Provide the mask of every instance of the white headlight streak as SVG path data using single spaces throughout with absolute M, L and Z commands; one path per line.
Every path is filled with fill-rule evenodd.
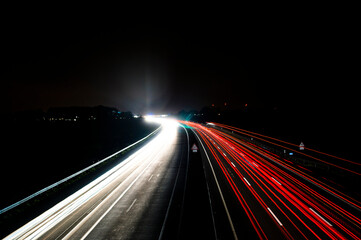
M 160 155 L 169 152 L 173 150 L 173 145 L 177 138 L 178 123 L 174 120 L 166 118 L 152 118 L 146 120 L 155 121 L 162 125 L 160 132 L 152 139 L 133 154 L 124 160 L 116 166 L 88 184 L 31 221 L 6 237 L 5 239 L 36 239 L 40 237 L 65 219 L 70 216 L 81 207 L 100 194 L 103 196 L 96 201 L 98 205 L 102 205 L 103 201 L 111 195 L 115 194 L 120 196 L 117 201 L 128 191 L 151 163 L 158 160 Z M 85 212 L 79 217 L 79 221 L 70 228 L 75 229 L 85 220 L 87 215 L 91 215 L 97 207 L 95 207 L 90 210 Z M 120 184 L 127 190 L 125 191 L 118 193 Z M 116 187 L 109 187 L 112 183 Z M 104 193 L 107 188 L 109 192 Z

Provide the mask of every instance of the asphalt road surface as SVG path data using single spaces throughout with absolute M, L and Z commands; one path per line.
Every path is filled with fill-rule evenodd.
M 361 222 L 360 217 L 361 208 L 359 202 L 314 178 L 304 170 L 296 168 L 285 160 L 268 151 L 250 143 L 244 142 L 228 132 L 199 124 L 166 119 L 156 120 L 161 122 L 162 127 L 159 133 L 116 166 L 11 234 L 5 239 L 360 239 Z
M 170 206 L 174 200 L 175 192 L 184 192 L 184 184 L 188 160 L 188 143 L 186 131 L 174 121 L 169 121 L 163 125 L 160 132 L 153 139 L 115 167 L 67 198 L 11 234 L 6 239 L 158 239 L 168 218 Z
M 229 131 L 223 131 L 218 128 L 210 127 L 195 123 L 183 122 L 187 126 L 191 127 L 193 134 L 197 136 L 198 143 L 203 150 L 203 164 L 205 168 L 205 174 L 213 202 L 221 196 L 219 205 L 223 204 L 227 217 L 223 218 L 215 217 L 215 228 L 219 233 L 218 237 L 222 238 L 223 231 L 227 233 L 226 229 L 229 224 L 232 229 L 232 238 L 237 239 L 360 239 L 361 222 L 360 217 L 361 210 L 360 203 L 310 175 L 303 169 L 294 167 L 291 163 L 267 150 L 237 138 Z

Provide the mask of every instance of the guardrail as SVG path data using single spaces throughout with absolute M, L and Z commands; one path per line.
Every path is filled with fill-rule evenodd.
M 20 205 L 49 190 L 85 172 L 92 168 L 93 168 L 120 153 L 138 144 L 153 135 L 160 130 L 161 126 L 155 130 L 151 133 L 147 135 L 147 136 L 128 146 L 103 159 L 79 171 L 55 183 L 48 186 L 21 200 L 11 205 L 0 210 L 0 214 L 2 214 Z

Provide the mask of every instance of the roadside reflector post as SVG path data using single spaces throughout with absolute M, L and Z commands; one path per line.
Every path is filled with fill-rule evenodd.
M 304 150 L 304 143 L 302 141 L 299 146 L 300 151 L 301 150 Z

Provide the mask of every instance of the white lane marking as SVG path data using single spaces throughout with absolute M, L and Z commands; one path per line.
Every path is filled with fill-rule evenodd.
M 254 166 L 258 167 L 258 165 L 254 162 L 252 162 Z
M 129 212 L 131 208 L 132 208 L 135 203 L 137 199 L 134 199 L 134 201 L 132 203 L 126 211 L 127 212 Z
M 314 213 L 325 222 L 330 226 L 332 227 L 332 224 L 330 223 L 326 220 L 324 218 L 311 208 L 308 208 Z
M 223 154 L 224 156 L 228 156 L 224 153 Z
M 251 185 L 245 177 L 244 178 L 244 179 L 247 183 L 250 187 Z
M 271 177 L 272 179 L 280 185 L 283 185 L 273 177 Z
M 236 168 L 235 164 L 232 162 L 230 163 L 232 164 L 234 168 Z
M 272 215 L 281 227 L 282 226 L 284 225 L 280 222 L 280 221 L 275 215 L 269 207 L 267 207 L 268 210 Z
M 227 216 L 228 219 L 231 227 L 234 239 L 238 240 L 238 238 L 232 221 L 230 215 L 229 211 L 227 206 L 222 192 L 220 187 L 214 170 L 208 155 L 206 150 L 201 140 L 198 136 L 196 132 L 192 130 L 198 139 L 201 144 L 202 147 L 204 151 L 210 166 L 219 192 L 225 209 Z
M 153 175 L 153 173 L 148 180 L 148 182 L 152 179 Z

